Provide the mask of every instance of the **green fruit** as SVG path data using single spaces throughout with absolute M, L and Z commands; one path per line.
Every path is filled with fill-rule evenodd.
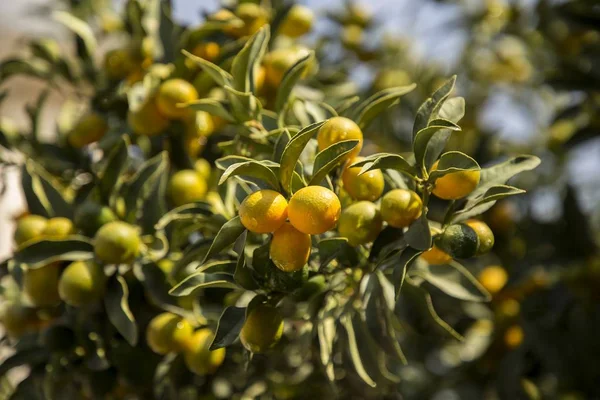
M 436 241 L 436 245 L 454 258 L 460 258 L 464 259 L 472 257 L 476 255 L 479 245 L 479 240 L 475 231 L 470 227 L 464 224 L 456 224 L 448 226 Z
M 43 232 L 46 228 L 48 221 L 47 219 L 41 216 L 35 215 L 28 215 L 18 220 L 16 230 L 14 236 L 15 241 L 18 246 L 20 246 L 30 241 L 30 240 L 39 239 L 42 237 Z
M 163 355 L 173 352 L 177 352 L 183 349 L 185 344 L 191 337 L 193 333 L 193 329 L 188 321 L 177 315 L 167 312 L 165 312 L 153 318 L 147 328 L 146 333 L 146 339 L 149 346 L 154 352 Z
M 139 254 L 141 245 L 141 241 L 137 230 L 133 226 L 121 221 L 114 221 L 106 224 L 101 227 L 96 234 L 94 240 L 95 241 L 94 248 L 95 253 L 98 259 L 106 263 L 116 264 L 125 263 L 131 263 Z
M 184 350 L 184 359 L 187 366 L 191 371 L 198 375 L 204 375 L 212 373 L 223 363 L 225 356 L 225 348 L 221 348 L 213 351 L 209 350 L 210 345 L 215 335 L 208 329 L 201 329 L 196 331 L 190 340 L 188 341 Z
M 72 263 L 65 269 L 60 278 L 58 288 L 60 298 L 68 304 L 77 307 L 88 305 L 99 301 L 104 296 L 106 281 L 107 279 L 102 266 L 91 261 L 77 261 Z
M 248 315 L 240 333 L 240 340 L 246 349 L 254 353 L 261 353 L 265 352 L 276 345 L 281 338 L 284 325 L 283 318 L 277 308 L 267 305 L 257 305 Z
M 10 337 L 18 337 L 32 329 L 37 321 L 37 318 L 34 310 L 30 308 L 25 307 L 21 304 L 16 302 L 9 302 L 4 305 L 1 321 L 4 328 Z
M 36 269 L 29 269 L 24 273 L 23 282 L 23 290 L 33 305 L 40 307 L 56 305 L 60 300 L 58 290 L 58 286 L 60 271 L 60 264 L 56 263 L 52 263 Z
M 75 213 L 74 220 L 76 227 L 80 229 L 85 235 L 92 236 L 97 232 L 99 228 L 108 223 L 117 220 L 117 218 L 113 211 L 108 207 L 100 205 L 94 202 L 88 201 L 78 207 Z
M 344 209 L 341 214 L 338 223 L 338 231 L 341 236 L 347 238 L 350 245 L 355 246 L 371 242 L 377 238 L 382 228 L 383 222 L 379 211 L 377 207 L 374 203 L 367 201 L 359 201 Z
M 47 225 L 42 234 L 45 238 L 58 239 L 62 239 L 75 232 L 75 230 L 72 221 L 67 218 L 61 217 L 56 217 L 48 220 Z
M 203 199 L 207 191 L 207 185 L 205 180 L 196 170 L 182 170 L 175 173 L 170 179 L 168 187 L 168 191 L 172 202 L 176 207 Z

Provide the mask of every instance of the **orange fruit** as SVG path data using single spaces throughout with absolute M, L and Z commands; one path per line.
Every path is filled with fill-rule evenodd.
M 319 186 L 308 186 L 297 191 L 290 200 L 288 207 L 288 217 L 291 224 L 299 231 L 308 234 L 320 234 L 325 232 L 334 228 L 340 216 L 341 210 L 341 204 L 336 194 L 329 189 Z
M 311 235 L 300 232 L 289 223 L 285 222 L 282 226 L 275 231 L 272 238 L 270 246 L 270 257 L 274 264 L 281 270 L 285 272 L 293 272 L 302 269 L 309 259 L 311 251 Z
M 478 186 L 480 179 L 480 171 L 476 170 L 469 170 L 465 171 L 458 171 L 447 174 L 435 180 L 432 193 L 441 199 L 448 200 L 454 200 L 462 198 L 468 195 Z M 439 160 L 434 163 L 431 170 L 435 171 L 439 163 Z
M 256 233 L 270 233 L 275 231 L 281 227 L 287 219 L 288 213 L 288 204 L 284 196 L 277 192 L 272 190 L 265 189 L 257 191 L 247 196 L 241 204 L 239 208 L 239 214 L 242 224 L 250 231 Z
M 336 143 L 347 140 L 358 140 L 359 142 L 357 146 L 345 157 L 346 160 L 356 158 L 362 148 L 363 142 L 363 134 L 359 126 L 353 121 L 344 117 L 333 117 L 323 124 L 317 133 L 318 150 L 322 151 L 328 147 Z

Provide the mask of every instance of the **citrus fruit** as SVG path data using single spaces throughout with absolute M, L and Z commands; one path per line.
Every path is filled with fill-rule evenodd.
M 422 253 L 420 257 L 427 262 L 432 265 L 441 265 L 446 264 L 452 261 L 452 257 L 440 249 L 434 244 L 432 248 Z
M 513 325 L 507 329 L 504 335 L 504 341 L 506 345 L 509 349 L 513 349 L 519 346 L 522 342 L 524 338 L 524 332 L 522 328 L 518 325 Z
M 56 217 L 48 220 L 46 227 L 42 233 L 43 236 L 47 238 L 58 239 L 64 238 L 69 235 L 74 233 L 75 231 L 72 221 L 67 218 L 61 217 Z
M 266 305 L 258 305 L 251 310 L 246 319 L 240 333 L 240 339 L 244 347 L 253 353 L 261 353 L 265 352 L 276 345 L 281 338 L 283 331 L 284 324 L 283 319 L 278 309 L 272 306 Z
M 238 5 L 235 11 L 236 16 L 244 22 L 243 26 L 239 27 L 232 26 L 227 28 L 226 32 L 231 35 L 237 37 L 241 37 L 253 35 L 255 33 L 264 25 L 268 22 L 268 11 L 257 4 L 251 3 L 243 3 Z
M 354 159 L 359 153 L 363 144 L 363 134 L 359 126 L 353 121 L 344 117 L 333 117 L 323 124 L 317 133 L 318 150 L 322 151 L 328 147 L 336 143 L 347 140 L 358 140 L 359 142 L 357 146 L 344 159 Z
M 109 79 L 114 80 L 121 80 L 131 73 L 131 72 L 135 67 L 135 63 L 128 49 L 115 49 L 106 53 L 104 61 L 104 71 Z
M 488 266 L 481 271 L 478 277 L 478 279 L 481 284 L 489 293 L 494 294 L 498 293 L 506 284 L 508 280 L 508 275 L 505 269 L 500 266 Z
M 410 225 L 421 216 L 423 207 L 421 198 L 413 191 L 405 189 L 394 189 L 384 195 L 381 202 L 381 213 L 383 220 L 393 227 L 399 228 L 403 228 Z
M 272 88 L 277 88 L 281 83 L 286 72 L 298 61 L 309 54 L 309 50 L 302 47 L 296 48 L 284 48 L 276 49 L 267 54 L 264 59 L 265 79 L 266 83 Z M 305 70 L 303 71 L 303 75 L 308 73 L 312 69 L 311 65 L 307 65 Z
M 60 278 L 58 286 L 58 291 L 61 299 L 68 304 L 76 307 L 85 306 L 96 302 L 102 299 L 105 291 L 106 277 L 102 266 L 92 261 L 75 261 L 68 266 L 63 272 Z
M 242 224 L 250 231 L 256 233 L 270 233 L 280 228 L 286 220 L 288 215 L 288 204 L 284 196 L 277 192 L 272 190 L 265 189 L 257 191 L 247 196 L 241 204 L 239 208 L 239 213 Z
M 209 61 L 213 62 L 219 57 L 221 49 L 218 43 L 210 41 L 212 42 L 199 43 L 195 46 L 192 51 L 194 55 Z
M 185 135 L 192 138 L 203 137 L 207 137 L 211 135 L 214 131 L 214 123 L 211 115 L 206 112 L 201 111 L 197 111 L 190 114 L 190 115 L 185 121 Z
M 137 229 L 133 226 L 121 221 L 113 221 L 102 226 L 97 232 L 94 238 L 94 250 L 97 258 L 106 263 L 130 263 L 138 256 L 141 246 L 141 241 Z
M 459 258 L 464 259 L 472 257 L 476 254 L 479 244 L 479 240 L 475 231 L 465 224 L 454 224 L 447 227 L 442 234 L 436 238 L 436 245 L 454 258 Z
M 280 26 L 279 32 L 289 37 L 296 38 L 310 32 L 314 19 L 314 14 L 310 8 L 296 3 L 288 12 Z
M 211 351 L 209 348 L 214 336 L 213 332 L 207 328 L 197 330 L 186 343 L 183 352 L 185 362 L 188 368 L 194 373 L 198 375 L 204 375 L 214 373 L 219 366 L 223 363 L 226 351 L 224 347 Z
M 466 221 L 465 220 L 465 224 L 472 228 L 478 236 L 479 242 L 479 246 L 477 250 L 477 255 L 485 254 L 490 251 L 493 247 L 495 242 L 493 233 L 487 224 L 481 221 L 475 219 L 471 219 Z
M 367 201 L 360 201 L 349 206 L 342 211 L 338 224 L 338 231 L 341 236 L 347 238 L 350 245 L 355 246 L 372 242 L 377 237 L 381 230 L 383 222 L 379 211 L 377 207 L 374 203 Z
M 23 291 L 27 296 L 33 305 L 38 307 L 51 306 L 57 304 L 60 300 L 58 290 L 58 286 L 60 271 L 60 263 L 52 263 L 35 269 L 29 269 L 24 273 L 23 280 Z
M 192 84 L 182 79 L 174 78 L 176 79 L 170 79 L 162 83 L 159 88 L 157 93 L 156 102 L 159 112 L 166 117 L 170 119 L 182 119 L 190 114 L 190 110 L 186 108 L 182 108 L 178 107 L 178 104 L 184 104 L 198 99 L 198 93 Z
M 117 220 L 116 216 L 110 208 L 91 201 L 87 201 L 77 208 L 75 212 L 74 219 L 75 226 L 81 230 L 86 235 L 91 236 L 95 234 L 99 228 L 109 222 Z
M 358 49 L 362 43 L 364 38 L 364 32 L 363 28 L 355 24 L 351 24 L 346 26 L 342 28 L 341 38 L 342 44 L 346 47 L 350 49 Z
M 480 180 L 480 170 L 466 170 L 449 173 L 435 180 L 433 191 L 432 191 L 438 198 L 446 200 L 454 200 L 462 198 L 471 193 L 477 186 Z M 437 160 L 432 167 L 432 171 L 436 170 L 439 162 Z
M 396 87 L 409 85 L 412 81 L 409 74 L 405 70 L 397 69 L 383 69 L 377 74 L 375 79 L 373 83 L 374 88 L 379 91 Z
M 383 192 L 385 184 L 383 174 L 380 170 L 372 170 L 360 175 L 358 175 L 361 170 L 361 167 L 348 168 L 347 166 L 342 174 L 342 180 L 344 189 L 353 199 L 373 201 L 377 200 Z M 356 157 L 349 162 L 352 163 L 364 160 L 364 157 Z
M 211 176 L 211 172 L 212 168 L 210 164 L 206 159 L 201 158 L 197 160 L 196 159 L 194 166 L 195 171 L 202 177 L 206 180 L 209 180 Z
M 146 331 L 146 340 L 148 345 L 155 353 L 163 355 L 172 352 L 178 352 L 182 350 L 187 341 L 191 339 L 193 333 L 193 329 L 190 323 L 185 319 L 172 313 L 165 312 L 158 315 L 151 320 Z
M 35 215 L 28 215 L 18 220 L 14 237 L 16 244 L 20 246 L 32 240 L 41 238 L 42 234 L 45 229 L 47 225 L 47 219 L 41 216 Z
M 11 301 L 4 304 L 1 318 L 2 326 L 9 336 L 16 338 L 33 329 L 37 318 L 34 310 L 26 307 L 20 303 Z
M 168 187 L 169 196 L 172 202 L 176 207 L 203 199 L 207 190 L 207 185 L 205 180 L 199 173 L 194 170 L 182 170 L 175 173 L 170 179 Z
M 295 228 L 288 222 L 284 222 L 284 224 L 274 232 L 270 246 L 270 257 L 274 264 L 281 270 L 285 272 L 292 272 L 300 270 L 308 262 L 311 250 L 311 239 L 309 234 L 302 233 Z
M 108 129 L 108 124 L 102 116 L 95 112 L 84 115 L 67 135 L 67 140 L 72 147 L 77 148 L 81 148 L 91 143 L 98 141 L 104 136 Z
M 329 189 L 319 186 L 309 186 L 301 189 L 295 193 L 290 200 L 288 207 L 288 217 L 291 224 L 301 232 L 308 234 L 320 234 L 325 232 L 334 228 L 339 218 L 341 210 L 341 204 L 336 194 Z
M 142 136 L 154 136 L 163 132 L 169 125 L 169 120 L 159 112 L 155 99 L 148 99 L 142 104 L 140 108 L 135 111 L 129 111 L 127 117 L 128 124 L 135 133 Z

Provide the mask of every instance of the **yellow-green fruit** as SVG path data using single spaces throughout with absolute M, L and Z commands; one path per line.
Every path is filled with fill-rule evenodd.
M 161 114 L 170 119 L 182 119 L 190 114 L 190 110 L 186 108 L 182 108 L 178 107 L 178 104 L 182 104 L 197 100 L 198 98 L 198 93 L 192 84 L 182 79 L 169 79 L 161 84 L 157 93 L 156 104 Z
M 345 168 L 342 177 L 343 186 L 345 190 L 353 199 L 362 200 L 375 201 L 382 195 L 385 184 L 383 174 L 380 170 L 372 170 L 360 175 L 361 167 L 355 167 L 353 168 Z M 363 160 L 365 157 L 357 157 L 348 163 L 354 163 Z
M 292 197 L 288 205 L 288 215 L 290 223 L 301 232 L 308 234 L 321 234 L 335 227 L 340 216 L 341 210 L 341 204 L 336 194 L 332 191 L 324 187 L 318 186 L 307 186 L 297 191 Z
M 159 112 L 155 99 L 148 99 L 137 111 L 128 111 L 127 120 L 129 125 L 135 134 L 145 136 L 154 136 L 163 132 L 169 125 L 169 120 Z
M 8 302 L 3 305 L 3 310 L 1 318 L 2 325 L 9 336 L 17 338 L 26 332 L 33 329 L 37 319 L 34 310 L 23 306 L 22 304 L 14 302 Z
M 104 71 L 109 79 L 114 80 L 119 80 L 124 78 L 132 72 L 136 67 L 135 63 L 129 50 L 127 49 L 115 49 L 106 53 L 104 61 Z
M 214 337 L 213 332 L 209 329 L 205 328 L 194 332 L 192 337 L 187 342 L 184 349 L 184 359 L 187 366 L 192 372 L 198 375 L 213 374 L 224 361 L 226 351 L 224 347 L 213 351 L 209 350 L 210 345 Z
M 137 229 L 131 225 L 121 221 L 113 221 L 102 226 L 97 232 L 94 239 L 94 250 L 97 258 L 106 263 L 116 264 L 123 263 L 130 263 L 138 256 L 141 246 L 141 241 Z
M 296 38 L 310 32 L 314 19 L 314 12 L 309 8 L 303 5 L 295 4 L 289 11 L 282 23 L 279 29 L 279 32 L 289 37 Z
M 60 270 L 60 263 L 52 263 L 39 268 L 27 270 L 24 274 L 23 279 L 23 290 L 33 305 L 40 307 L 51 306 L 57 304 L 60 300 L 58 289 Z
M 59 280 L 58 289 L 60 297 L 65 303 L 76 307 L 85 306 L 100 301 L 104 295 L 106 282 L 107 279 L 102 266 L 92 261 L 77 261 L 70 264 L 63 272 Z
M 288 204 L 285 198 L 278 192 L 266 189 L 257 191 L 247 196 L 241 204 L 239 208 L 239 214 L 242 224 L 250 231 L 256 233 L 270 233 L 280 228 L 286 220 L 288 215 Z
M 363 28 L 355 24 L 351 24 L 343 28 L 341 36 L 341 40 L 343 45 L 350 49 L 358 49 L 363 41 L 364 37 L 364 32 Z
M 264 25 L 268 22 L 268 14 L 267 10 L 256 4 L 250 3 L 242 3 L 236 8 L 235 13 L 236 16 L 243 21 L 244 25 L 241 27 L 231 27 L 227 28 L 227 33 L 233 36 L 238 37 L 249 36 L 255 33 Z
M 45 238 L 60 239 L 74 233 L 75 229 L 72 221 L 67 218 L 61 217 L 56 217 L 48 220 L 46 227 L 42 234 Z
M 489 252 L 493 248 L 495 240 L 493 233 L 487 224 L 481 221 L 473 219 L 465 221 L 465 224 L 473 229 L 477 235 L 479 240 L 479 244 L 476 255 L 481 255 Z
M 214 62 L 220 54 L 221 49 L 218 43 L 214 42 L 203 42 L 205 43 L 200 43 L 196 45 L 192 51 L 194 55 L 209 61 Z
M 374 203 L 367 201 L 360 201 L 349 206 L 342 211 L 338 224 L 338 231 L 341 236 L 347 238 L 350 245 L 355 246 L 372 242 L 377 237 L 381 230 L 383 222 L 379 211 L 377 207 Z
M 320 127 L 317 137 L 318 150 L 322 151 L 328 147 L 336 143 L 347 140 L 358 140 L 359 142 L 355 148 L 344 158 L 346 160 L 356 158 L 362 148 L 363 142 L 363 134 L 359 126 L 353 121 L 344 117 L 333 117 Z
M 374 88 L 379 91 L 396 87 L 401 86 L 405 86 L 411 84 L 411 80 L 410 76 L 406 71 L 397 69 L 385 69 L 378 73 L 373 83 Z
M 117 218 L 113 211 L 108 207 L 100 205 L 94 202 L 88 201 L 79 206 L 75 212 L 74 219 L 75 226 L 81 230 L 85 235 L 92 236 L 96 233 L 99 228 L 109 222 L 117 220 Z
M 184 121 L 185 125 L 185 135 L 190 138 L 205 137 L 209 137 L 214 131 L 214 123 L 211 115 L 202 111 L 198 111 L 193 113 Z
M 193 333 L 193 329 L 190 323 L 185 319 L 180 316 L 167 312 L 155 316 L 150 322 L 146 331 L 146 338 L 148 346 L 156 353 L 163 355 L 172 352 L 178 352 L 183 350 L 187 341 L 191 339 Z
M 508 275 L 505 269 L 500 266 L 488 266 L 482 270 L 478 277 L 478 279 L 482 286 L 492 294 L 496 294 L 505 286 L 508 280 Z
M 205 180 L 199 173 L 194 170 L 182 170 L 175 173 L 171 178 L 169 182 L 168 189 L 169 195 L 172 202 L 176 207 L 186 204 L 201 200 L 205 197 L 207 190 L 207 185 Z
M 266 83 L 272 88 L 277 88 L 281 83 L 286 72 L 298 61 L 309 54 L 309 50 L 305 48 L 301 47 L 299 48 L 283 48 L 274 50 L 267 54 L 264 59 L 264 70 Z M 309 72 L 314 67 L 309 64 L 305 68 L 303 72 L 303 76 Z
M 410 190 L 402 189 L 394 189 L 383 196 L 381 203 L 381 213 L 383 220 L 387 222 L 391 227 L 402 228 L 407 227 L 420 217 L 422 213 L 422 201 L 418 194 Z
M 45 229 L 47 225 L 47 219 L 41 216 L 35 215 L 28 215 L 18 220 L 14 238 L 17 245 L 20 246 L 32 240 L 41 238 L 42 234 Z
M 210 164 L 206 159 L 201 158 L 197 160 L 196 159 L 194 166 L 195 171 L 203 178 L 206 180 L 209 180 L 211 176 L 211 172 L 212 168 Z
M 479 240 L 475 231 L 465 224 L 454 224 L 447 227 L 442 234 L 436 238 L 436 245 L 442 250 L 454 258 L 460 258 L 464 259 L 472 257 L 476 254 L 479 244 Z
M 476 188 L 479 183 L 480 177 L 480 170 L 466 170 L 449 173 L 435 180 L 432 192 L 441 199 L 448 200 L 454 200 L 462 198 L 468 195 Z M 436 171 L 439 161 L 436 161 L 432 167 L 432 171 Z
M 108 129 L 108 125 L 102 116 L 96 113 L 91 113 L 82 117 L 69 133 L 68 132 L 67 140 L 72 147 L 77 148 L 81 148 L 91 143 L 98 141 L 104 136 Z
M 267 305 L 257 305 L 248 315 L 240 333 L 240 339 L 244 347 L 253 353 L 263 353 L 275 346 L 281 338 L 283 331 L 284 324 L 282 316 L 277 308 Z
M 302 269 L 309 259 L 311 250 L 311 240 L 310 235 L 300 232 L 289 223 L 285 222 L 281 227 L 274 232 L 270 246 L 270 257 L 274 264 L 281 270 L 285 272 L 293 272 Z

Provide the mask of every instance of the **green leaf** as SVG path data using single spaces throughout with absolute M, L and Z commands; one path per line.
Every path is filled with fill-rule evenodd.
M 376 383 L 369 375 L 365 369 L 359 352 L 359 348 L 356 337 L 354 325 L 352 319 L 352 317 L 348 315 L 345 315 L 341 317 L 340 321 L 346 332 L 347 336 L 348 349 L 352 361 L 356 371 L 360 378 L 368 385 L 372 387 L 376 387 Z
M 40 166 L 36 165 L 35 169 L 36 169 L 43 194 L 47 200 L 53 216 L 58 217 L 65 217 L 71 219 L 73 218 L 73 207 L 64 197 L 61 192 L 61 190 L 53 185 L 50 180 L 50 175 Z M 28 167 L 34 166 L 29 160 Z M 41 192 L 39 196 L 42 196 Z
M 49 218 L 53 216 L 53 212 L 43 190 L 39 177 L 34 173 L 32 173 L 28 167 L 28 163 L 21 168 L 21 184 L 29 212 L 35 215 L 40 215 Z
M 490 301 L 491 297 L 489 294 L 469 271 L 457 262 L 453 261 L 448 265 L 430 265 L 423 263 L 411 271 L 411 276 L 419 276 L 445 293 L 455 298 L 462 300 L 480 302 Z
M 284 129 L 279 136 L 275 144 L 273 152 L 273 160 L 276 160 L 276 162 L 280 162 L 285 148 L 291 139 L 291 136 L 288 129 Z
M 18 250 L 13 257 L 16 264 L 26 264 L 28 268 L 33 269 L 41 267 L 53 262 L 62 261 L 80 261 L 89 260 L 94 257 L 94 247 L 90 240 L 82 236 L 71 236 L 64 239 L 45 239 L 34 242 Z
M 20 350 L 5 358 L 0 365 L 0 376 L 4 376 L 12 369 L 25 365 L 33 367 L 46 362 L 50 356 L 46 349 L 39 347 L 35 347 L 26 349 Z
M 253 161 L 248 161 L 234 164 L 228 167 L 222 175 L 219 181 L 219 185 L 223 184 L 230 176 L 248 176 L 259 179 L 270 185 L 273 189 L 278 190 L 279 188 L 279 182 L 274 172 L 263 162 L 251 160 Z
M 348 244 L 347 245 L 348 240 L 346 238 L 338 237 L 336 238 L 328 238 L 320 240 L 317 246 L 319 254 L 321 264 L 321 269 L 324 268 L 332 261 L 342 252 L 347 248 Z
M 450 121 L 444 120 L 435 120 L 433 124 L 417 132 L 416 136 L 415 136 L 413 145 L 416 163 L 417 168 L 425 169 L 427 165 L 425 160 L 425 156 L 430 142 L 435 135 L 444 131 L 460 131 L 460 127 Z
M 185 104 L 187 107 L 195 111 L 204 111 L 212 115 L 223 118 L 225 120 L 231 122 L 235 122 L 235 120 L 227 108 L 225 102 L 214 99 L 201 99 L 199 100 L 193 101 Z
M 196 56 L 185 50 L 182 50 L 182 52 L 186 57 L 194 62 L 216 82 L 218 86 L 231 85 L 233 81 L 233 77 L 229 73 L 222 69 L 218 66 L 208 61 Z
M 28 160 L 22 170 L 22 185 L 27 203 L 29 207 L 29 211 L 35 214 L 50 217 L 60 216 L 68 218 L 72 218 L 73 208 L 62 195 L 60 191 L 50 181 L 50 175 L 40 166 L 36 164 L 31 160 Z
M 454 75 L 443 84 L 433 93 L 432 98 L 434 105 L 431 114 L 429 118 L 429 125 L 433 119 L 439 118 L 439 112 L 443 105 L 446 100 L 451 93 L 455 86 L 457 77 L 458 76 Z
M 231 306 L 226 308 L 220 316 L 214 339 L 211 344 L 209 349 L 213 351 L 220 348 L 226 347 L 234 343 L 237 339 L 245 321 L 245 308 Z
M 326 375 L 330 381 L 334 381 L 335 378 L 333 360 L 333 347 L 336 336 L 336 326 L 335 319 L 328 312 L 327 314 L 324 308 L 319 313 L 319 318 L 317 324 L 317 334 L 319 342 L 320 356 L 321 362 L 325 368 Z
M 378 115 L 398 102 L 400 97 L 412 91 L 417 86 L 414 83 L 410 85 L 386 89 L 373 95 L 358 106 L 360 113 L 358 117 L 357 122 L 361 129 L 366 129 L 369 125 Z
M 416 138 L 417 133 L 428 126 L 432 115 L 435 115 L 434 111 L 438 105 L 447 98 L 454 87 L 457 76 L 453 76 L 450 80 L 446 81 L 442 86 L 435 91 L 431 98 L 428 98 L 419 108 L 416 115 L 413 130 L 413 143 Z
M 464 117 L 465 113 L 465 99 L 462 97 L 455 97 L 446 100 L 442 105 L 436 118 L 445 119 L 457 123 Z
M 192 222 L 203 219 L 205 217 L 212 215 L 212 207 L 209 203 L 201 202 L 192 203 L 186 204 L 171 210 L 163 215 L 161 219 L 156 223 L 155 228 L 157 230 L 165 229 L 168 225 L 176 221 L 187 221 Z
M 167 152 L 163 151 L 154 157 L 145 162 L 131 179 L 125 183 L 126 192 L 124 197 L 127 214 L 127 220 L 130 222 L 135 222 L 139 211 L 143 204 L 147 200 L 155 181 L 160 175 L 166 171 L 168 164 Z
M 378 153 L 367 157 L 363 160 L 351 164 L 350 167 L 362 167 L 359 176 L 371 170 L 380 169 L 390 169 L 399 171 L 412 177 L 416 176 L 417 172 L 413 166 L 401 156 L 397 154 L 385 153 Z
M 342 162 L 353 149 L 359 144 L 359 140 L 345 140 L 333 144 L 317 154 L 315 158 L 313 169 L 313 175 L 308 185 L 317 185 L 324 179 L 326 175 Z
M 80 37 L 84 44 L 86 52 L 86 57 L 91 60 L 96 52 L 97 46 L 97 42 L 93 31 L 89 25 L 84 21 L 65 11 L 56 11 L 51 14 L 53 18 L 64 25 Z
M 202 262 L 203 263 L 211 257 L 234 243 L 237 239 L 245 230 L 245 228 L 242 224 L 239 216 L 236 216 L 224 224 L 219 231 L 213 241 L 207 253 Z
M 229 101 L 232 107 L 232 114 L 238 122 L 245 122 L 259 119 L 262 109 L 262 105 L 258 98 L 251 92 L 241 92 L 229 86 L 224 86 L 224 89 L 227 93 Z
M 257 161 L 253 159 L 246 157 L 234 155 L 229 155 L 216 160 L 215 165 L 220 169 L 224 171 L 228 169 L 232 165 L 249 161 Z M 261 160 L 260 162 L 264 165 L 270 168 L 278 167 L 279 165 L 278 163 L 268 160 Z
M 522 172 L 531 170 L 537 167 L 542 162 L 538 157 L 530 155 L 519 155 L 521 156 L 514 157 L 506 161 L 481 170 L 480 182 L 478 186 L 468 197 L 468 199 L 475 198 L 480 196 L 493 186 L 503 185 L 512 177 Z
M 235 282 L 232 275 L 223 273 L 212 273 L 196 272 L 187 277 L 171 289 L 169 293 L 174 296 L 181 297 L 192 294 L 197 290 L 208 288 L 220 288 L 235 289 L 239 288 Z
M 142 282 L 148 296 L 153 303 L 163 309 L 173 312 L 179 310 L 179 309 L 174 298 L 168 294 L 171 287 L 163 271 L 153 262 L 142 265 L 141 268 L 134 268 L 134 272 L 136 272 L 136 276 L 140 282 Z
M 290 192 L 293 173 L 299 158 L 302 152 L 310 140 L 326 121 L 321 121 L 305 127 L 292 137 L 285 147 L 281 159 L 279 179 L 284 190 Z
M 455 212 L 451 219 L 451 222 L 459 222 L 481 214 L 491 208 L 496 202 L 498 200 L 511 196 L 525 193 L 525 191 L 515 187 L 503 185 L 491 186 L 484 194 L 479 197 L 469 199 L 462 210 Z
M 431 248 L 432 239 L 428 221 L 424 212 L 419 219 L 412 223 L 408 229 L 405 234 L 405 239 L 408 245 L 413 248 L 419 250 L 426 250 Z
M 452 151 L 443 154 L 439 161 L 439 163 L 436 170 L 431 172 L 429 176 L 429 182 L 436 182 L 434 181 L 452 172 L 465 171 L 480 171 L 480 166 L 474 159 L 463 153 L 458 151 Z
M 47 62 L 36 59 L 27 60 L 21 59 L 8 59 L 0 63 L 0 82 L 3 82 L 12 76 L 21 74 L 42 79 L 48 79 L 51 73 L 51 67 Z
M 233 88 L 242 92 L 254 92 L 254 78 L 263 57 L 266 52 L 270 36 L 270 29 L 269 25 L 264 25 L 253 35 L 238 53 L 233 60 L 231 72 L 233 76 Z
M 310 64 L 314 59 L 314 52 L 312 51 L 304 57 L 300 59 L 288 70 L 287 70 L 277 91 L 275 106 L 275 111 L 279 114 L 283 111 L 292 97 L 292 90 L 301 78 L 308 64 Z
M 107 286 L 107 292 L 104 298 L 104 302 L 109 320 L 117 330 L 127 341 L 132 346 L 136 346 L 138 339 L 138 329 L 133 315 L 129 307 L 128 299 L 129 291 L 126 281 L 122 276 L 114 276 L 109 282 Z
M 105 201 L 111 198 L 111 194 L 118 194 L 119 179 L 123 173 L 128 167 L 131 161 L 128 154 L 128 148 L 130 144 L 130 140 L 126 135 L 122 135 L 118 143 L 115 147 L 108 155 L 106 164 L 104 168 L 98 185 L 101 195 Z
M 402 288 L 409 269 L 416 262 L 418 258 L 422 253 L 422 251 L 418 251 L 411 248 L 406 248 L 392 258 L 397 261 L 392 274 L 394 282 L 395 294 L 396 301 L 401 293 Z
M 254 279 L 252 275 L 252 270 L 247 266 L 245 252 L 244 250 L 246 246 L 247 232 L 249 231 L 244 231 L 240 237 L 239 237 L 234 245 L 234 251 L 238 254 L 238 259 L 235 268 L 234 276 L 234 280 L 238 285 L 247 290 L 254 290 L 259 289 L 259 287 Z

